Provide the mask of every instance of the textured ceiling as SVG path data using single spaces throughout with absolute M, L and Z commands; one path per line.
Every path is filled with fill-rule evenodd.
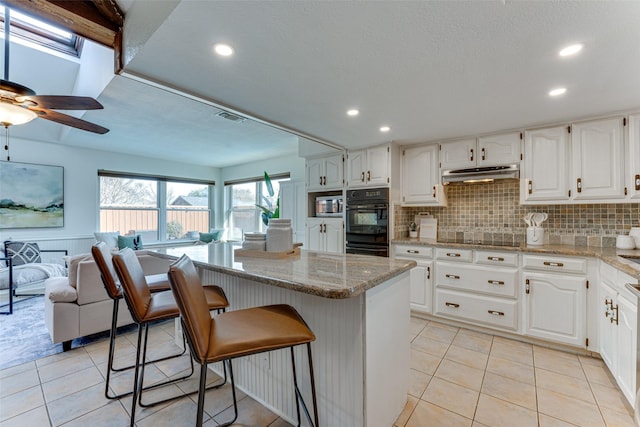
M 640 108 L 640 2 L 430 1 L 375 1 L 365 2 L 333 1 L 189 1 L 157 2 L 137 0 L 120 3 L 125 11 L 126 73 L 140 76 L 312 136 L 350 149 L 394 140 L 403 143 L 429 141 L 576 119 Z M 219 167 L 296 151 L 296 138 L 250 121 L 223 124 L 212 107 L 124 77 L 113 79 L 99 97 L 106 110 L 87 113 L 86 117 L 113 130 L 100 137 L 73 130 L 64 133 L 56 142 L 92 146 Z M 210 53 L 214 42 L 228 42 L 237 51 L 232 58 L 218 58 Z M 559 58 L 557 50 L 576 41 L 586 45 L 580 54 L 571 58 Z M 567 93 L 559 98 L 548 98 L 547 92 L 558 85 L 567 87 Z M 359 117 L 349 118 L 344 112 L 353 106 L 361 110 Z M 393 128 L 387 135 L 377 131 L 383 123 Z

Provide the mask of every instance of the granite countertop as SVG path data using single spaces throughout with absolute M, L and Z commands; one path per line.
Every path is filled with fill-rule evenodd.
M 326 298 L 339 299 L 355 297 L 391 278 L 395 277 L 416 266 L 416 261 L 348 254 L 333 254 L 301 250 L 300 254 L 278 259 L 258 258 L 234 255 L 234 250 L 241 248 L 241 244 L 228 242 L 172 248 L 158 248 L 149 252 L 158 256 L 175 259 L 184 254 L 190 257 L 196 266 L 213 271 L 251 280 L 273 286 L 285 288 Z
M 572 256 L 593 257 L 601 259 L 606 263 L 620 270 L 634 278 L 640 283 L 640 264 L 624 259 L 618 255 L 628 255 L 636 257 L 640 257 L 640 249 L 630 250 L 624 250 L 613 248 L 590 247 L 584 246 L 562 245 L 546 245 L 534 246 L 523 243 L 516 246 L 509 246 L 482 244 L 451 242 L 441 242 L 431 239 L 421 239 L 404 238 L 391 240 L 391 244 L 404 244 L 466 249 L 495 250 L 505 252 L 513 252 L 537 254 L 562 255 Z

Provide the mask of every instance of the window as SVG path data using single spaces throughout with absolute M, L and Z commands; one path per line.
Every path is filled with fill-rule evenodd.
M 52 25 L 23 13 L 10 8 L 11 32 L 12 34 L 22 39 L 60 52 L 79 57 L 83 39 L 75 34 L 56 26 Z M 5 8 L 0 6 L 0 19 L 5 23 Z
M 228 239 L 242 239 L 242 233 L 247 232 L 264 232 L 266 229 L 261 216 L 262 210 L 255 205 L 265 206 L 273 211 L 276 209 L 281 182 L 290 180 L 288 173 L 270 176 L 274 193 L 273 197 L 269 195 L 264 178 L 253 178 L 244 180 L 228 181 L 225 182 L 225 188 L 228 210 L 228 214 L 226 223 L 230 231 Z
M 214 183 L 182 180 L 174 178 L 127 175 L 115 172 L 99 171 L 100 203 L 100 231 L 104 232 L 117 231 L 124 235 L 140 234 L 144 243 L 196 237 L 189 232 L 209 232 L 212 223 L 211 208 L 211 197 Z

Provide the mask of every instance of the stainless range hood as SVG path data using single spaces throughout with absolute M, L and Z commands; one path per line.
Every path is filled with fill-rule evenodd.
M 468 183 L 483 182 L 490 182 L 496 179 L 519 179 L 519 164 L 513 164 L 510 165 L 468 168 L 464 169 L 446 170 L 442 170 L 442 183 L 445 184 L 456 182 L 464 182 Z

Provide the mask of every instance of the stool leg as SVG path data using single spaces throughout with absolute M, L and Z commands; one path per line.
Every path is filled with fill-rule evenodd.
M 297 426 L 299 427 L 301 426 L 300 407 L 299 388 L 297 382 L 296 368 L 295 364 L 294 347 L 290 347 L 291 359 L 292 365 L 292 369 L 294 385 L 294 392 L 296 403 Z
M 139 370 L 141 362 L 140 357 L 141 349 L 143 344 L 142 341 L 143 332 L 145 332 L 145 339 L 148 328 L 148 324 L 138 324 L 138 336 L 136 356 L 136 361 L 134 379 L 134 387 L 132 393 L 132 405 L 130 419 L 130 427 L 134 427 L 135 421 L 135 415 L 136 405 L 138 398 L 139 391 L 142 387 L 142 375 L 139 376 Z M 144 348 L 146 351 L 146 338 L 144 344 Z M 144 368 L 144 359 L 141 364 Z
M 197 412 L 196 426 L 201 427 L 203 423 L 203 411 L 205 398 L 206 388 L 206 377 L 208 369 L 206 362 L 201 364 L 200 377 Z
M 114 399 L 122 397 L 131 393 L 125 393 L 120 395 L 110 396 L 108 392 L 109 390 L 110 375 L 113 368 L 113 364 L 115 345 L 115 337 L 117 330 L 117 317 L 119 300 L 114 298 L 113 303 L 112 320 L 111 324 L 109 349 L 108 358 L 108 363 L 106 376 L 105 395 L 106 399 Z
M 312 359 L 311 344 L 307 342 L 307 349 L 309 369 L 311 390 L 312 392 L 312 401 L 314 412 L 315 427 L 319 427 L 319 420 L 317 403 L 316 392 L 315 380 L 314 375 L 313 364 Z
M 295 393 L 297 414 L 297 423 L 298 427 L 301 425 L 300 414 L 300 405 L 301 405 L 307 419 L 312 426 L 318 427 L 318 415 L 314 376 L 312 362 L 311 350 L 310 343 L 307 343 L 307 349 L 309 365 L 311 390 L 312 394 L 312 400 L 314 412 L 314 418 L 315 422 L 312 420 L 305 401 L 298 387 L 295 363 L 294 348 L 290 347 L 292 363 L 293 376 Z
M 236 396 L 235 383 L 233 375 L 232 364 L 231 360 L 227 360 L 228 365 L 229 369 L 229 377 L 231 381 L 233 401 L 234 405 L 234 415 L 233 419 L 229 421 L 219 425 L 218 427 L 226 427 L 232 425 L 236 421 L 238 414 L 237 400 Z

